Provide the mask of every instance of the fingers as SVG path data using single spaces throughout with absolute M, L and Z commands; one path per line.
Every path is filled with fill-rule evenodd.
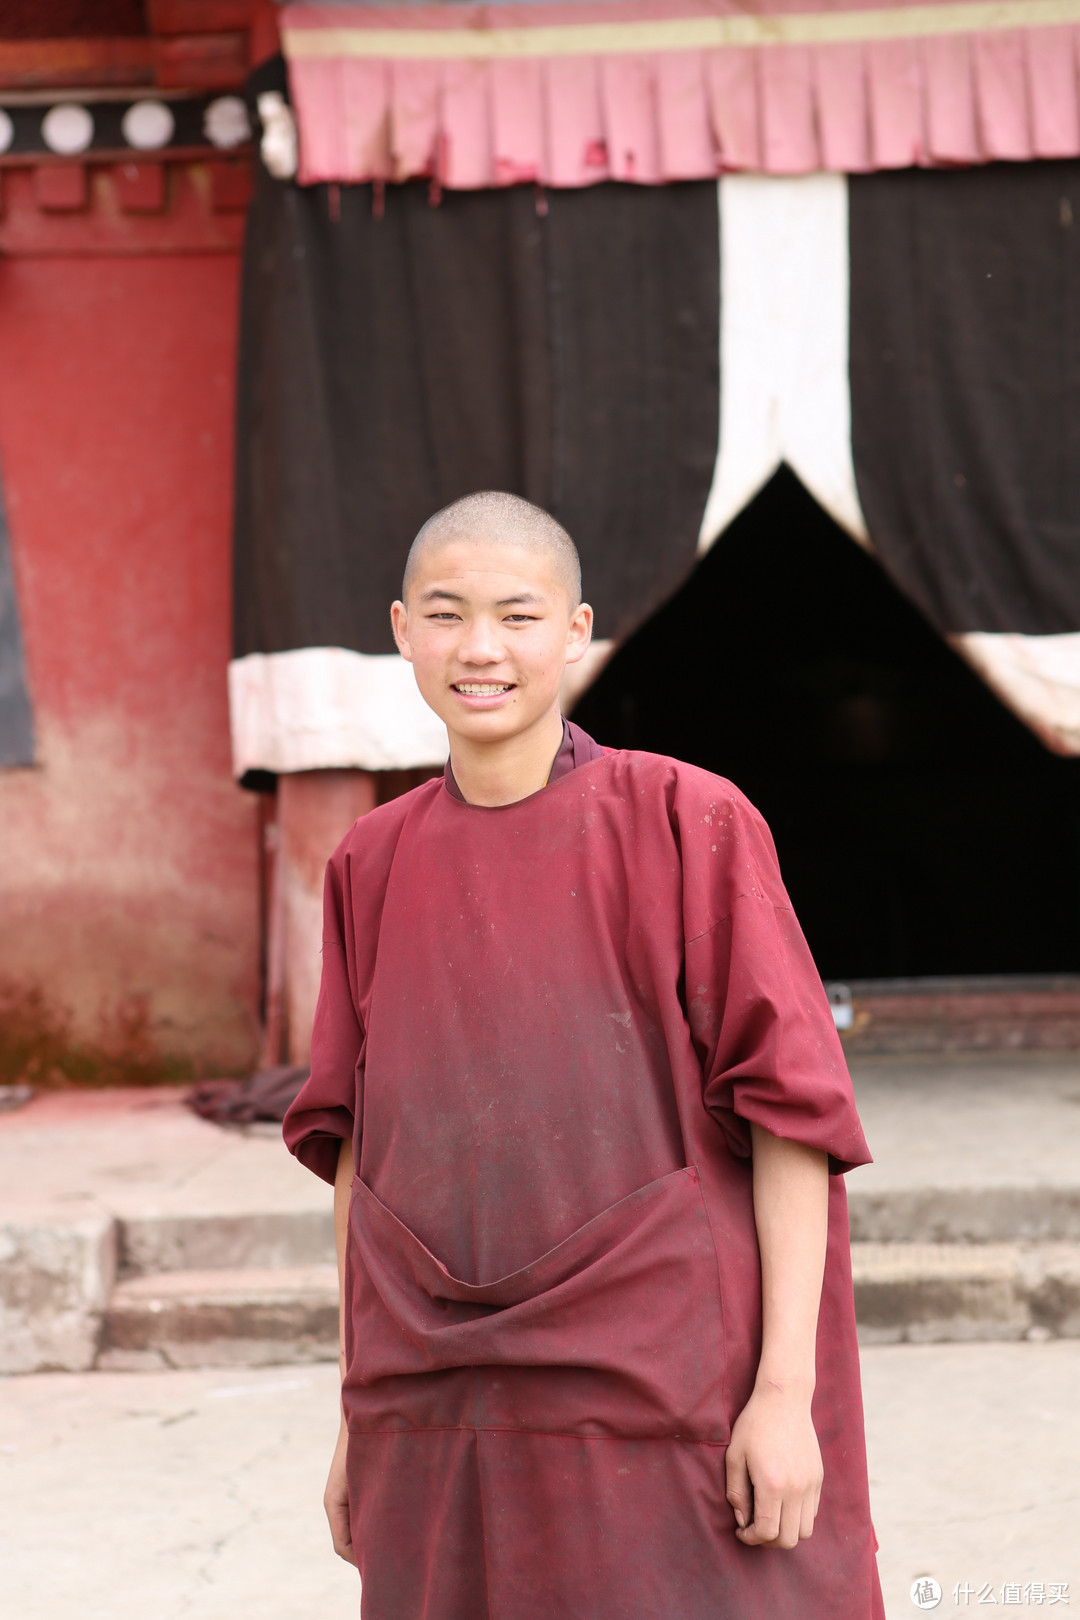
M 347 1500 L 327 1498 L 323 1500 L 335 1552 L 343 1559 L 351 1564 L 356 1565 L 356 1557 L 353 1549 Z
M 729 1446 L 726 1461 L 727 1499 L 733 1510 L 739 1534 L 749 1526 L 754 1515 L 753 1494 L 750 1478 L 744 1453 Z
M 349 1508 L 347 1471 L 348 1431 L 343 1421 L 332 1460 L 323 1498 L 323 1503 L 329 1526 L 335 1551 L 341 1558 L 355 1566 L 357 1562 L 352 1542 Z
M 770 1546 L 782 1544 L 779 1539 L 781 1534 L 783 1510 L 783 1499 L 780 1494 L 760 1485 L 754 1489 L 753 1519 L 744 1530 L 737 1530 L 736 1535 L 746 1546 Z
M 753 1489 L 753 1520 L 744 1527 L 736 1529 L 736 1536 L 745 1545 L 790 1550 L 812 1535 L 820 1492 L 811 1490 L 793 1497 L 785 1497 L 779 1492 L 766 1490 L 759 1486 Z

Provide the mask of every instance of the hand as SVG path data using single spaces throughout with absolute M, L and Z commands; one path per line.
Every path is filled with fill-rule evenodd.
M 346 1454 L 348 1438 L 348 1431 L 343 1420 L 339 1433 L 323 1498 L 324 1506 L 330 1528 L 335 1552 L 342 1558 L 355 1566 L 357 1562 L 352 1543 L 346 1475 Z
M 735 1513 L 737 1538 L 745 1545 L 790 1549 L 811 1536 L 820 1498 L 823 1474 L 820 1450 L 811 1417 L 809 1396 L 802 1390 L 786 1390 L 772 1383 L 757 1387 L 734 1425 L 726 1459 L 727 1498 Z

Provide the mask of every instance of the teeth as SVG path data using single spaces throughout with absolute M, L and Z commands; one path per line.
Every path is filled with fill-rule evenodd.
M 465 695 L 498 695 L 510 689 L 509 683 L 501 684 L 459 683 L 455 686 L 459 692 Z

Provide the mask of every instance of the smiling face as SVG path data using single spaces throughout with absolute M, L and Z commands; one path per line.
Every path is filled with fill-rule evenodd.
M 559 689 L 564 667 L 582 658 L 591 638 L 592 610 L 585 604 L 572 604 L 558 557 L 549 550 L 486 539 L 452 538 L 421 553 L 408 584 L 407 602 L 392 605 L 394 634 L 403 656 L 412 662 L 422 697 L 446 724 L 451 736 L 482 744 L 509 740 L 548 723 L 559 711 Z

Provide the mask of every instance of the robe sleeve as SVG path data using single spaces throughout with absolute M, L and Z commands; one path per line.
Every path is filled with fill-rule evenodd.
M 358 1074 L 365 1040 L 351 987 L 345 940 L 341 875 L 336 858 L 327 867 L 324 888 L 324 917 L 321 984 L 313 1025 L 310 1075 L 285 1115 L 282 1132 L 287 1146 L 303 1165 L 332 1184 L 335 1180 L 341 1140 L 354 1139 Z
M 685 992 L 691 1030 L 702 1062 L 705 1107 L 722 1129 L 732 1153 L 745 1158 L 751 1152 L 750 1124 L 827 1153 L 833 1172 L 842 1172 L 871 1161 L 856 1109 L 851 1081 L 824 988 L 782 883 L 772 840 L 763 821 L 741 796 L 729 789 L 734 796 L 724 804 L 709 804 L 711 816 L 687 818 L 681 838 L 690 924 L 685 947 Z M 692 824 L 703 820 L 703 833 Z

